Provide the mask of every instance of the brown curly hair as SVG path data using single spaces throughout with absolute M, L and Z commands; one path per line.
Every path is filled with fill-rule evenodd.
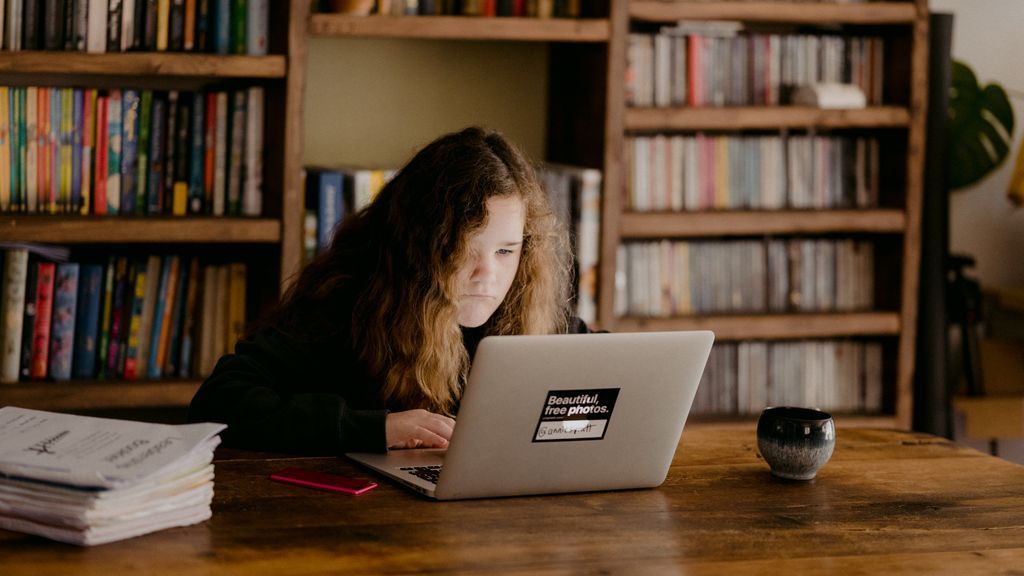
M 350 329 L 351 343 L 368 376 L 382 382 L 381 399 L 389 409 L 421 408 L 449 414 L 458 400 L 468 373 L 469 359 L 457 319 L 457 270 L 469 254 L 469 239 L 487 225 L 487 199 L 514 196 L 523 200 L 525 219 L 523 246 L 518 271 L 505 299 L 481 329 L 485 335 L 564 333 L 568 326 L 571 265 L 566 231 L 554 214 L 532 168 L 522 153 L 499 133 L 474 127 L 438 138 L 415 155 L 380 192 L 370 205 L 346 219 L 336 232 L 331 245 L 302 271 L 276 310 L 277 324 L 292 333 L 313 337 L 326 331 Z M 350 327 L 344 322 L 350 312 Z

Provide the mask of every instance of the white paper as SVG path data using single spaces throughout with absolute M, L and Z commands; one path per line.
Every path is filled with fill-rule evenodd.
M 8 406 L 0 409 L 0 474 L 89 488 L 121 488 L 148 481 L 158 481 L 187 469 L 194 469 L 197 463 L 210 457 L 219 440 L 218 433 L 226 427 L 222 424 L 206 423 L 175 426 L 62 414 Z

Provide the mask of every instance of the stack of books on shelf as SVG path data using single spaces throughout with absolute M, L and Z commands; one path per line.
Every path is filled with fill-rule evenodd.
M 327 247 L 337 226 L 350 214 L 360 211 L 370 203 L 395 173 L 395 169 L 366 168 L 350 166 L 323 167 L 319 166 L 306 166 L 303 171 L 305 195 L 304 243 L 305 257 L 307 261 Z
M 3 251 L 0 341 L 0 383 L 12 383 L 22 380 L 115 379 L 125 380 L 196 377 L 210 373 L 219 356 L 230 350 L 245 330 L 246 267 L 241 263 L 205 263 L 195 256 L 168 255 L 132 256 L 109 255 L 105 263 L 68 261 L 68 254 L 40 254 L 34 245 L 5 245 Z
M 260 55 L 266 55 L 270 0 L 159 0 L 6 0 L 1 2 L 0 35 L 4 49 L 13 51 L 26 50 L 55 50 L 97 53 L 135 51 L 176 51 Z
M 790 104 L 795 90 L 799 87 L 822 83 L 852 84 L 861 89 L 869 105 L 882 103 L 884 44 L 880 37 L 830 34 L 773 33 L 744 28 L 740 22 L 718 22 L 682 22 L 675 26 L 662 28 L 656 33 L 635 32 L 630 34 L 625 88 L 627 105 L 639 107 L 698 106 L 756 106 Z
M 755 415 L 766 406 L 813 406 L 826 410 L 850 414 L 857 413 L 879 414 L 883 406 L 882 380 L 883 358 L 881 343 L 843 339 L 769 342 L 758 341 L 717 343 L 711 353 L 693 404 L 692 414 Z
M 880 186 L 879 141 L 874 137 L 860 137 L 800 134 L 730 136 L 698 133 L 690 136 L 663 134 L 631 137 L 626 140 L 628 171 L 626 206 L 633 211 L 691 211 L 751 209 L 760 210 L 785 209 L 835 209 L 868 208 L 877 206 Z
M 209 423 L 174 426 L 68 415 L 7 406 L 0 409 L 0 527 L 82 546 L 98 545 L 174 527 L 189 526 L 210 518 L 214 476 L 213 451 L 220 441 L 218 435 L 226 426 Z
M 259 216 L 262 212 L 264 90 L 260 87 L 229 91 L 188 92 L 123 89 L 100 90 L 89 88 L 12 87 L 0 86 L 0 212 L 99 215 L 170 215 Z
M 848 239 L 795 239 L 630 242 L 620 245 L 617 261 L 617 277 L 621 279 L 621 289 L 616 292 L 616 311 L 620 316 L 669 317 L 697 314 L 730 313 L 852 312 L 871 310 L 874 305 L 874 246 L 873 242 Z

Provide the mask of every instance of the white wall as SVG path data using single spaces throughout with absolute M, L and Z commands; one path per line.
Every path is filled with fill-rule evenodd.
M 971 66 L 982 84 L 997 82 L 1009 93 L 1015 116 L 1014 144 L 1010 156 L 998 170 L 974 187 L 957 192 L 952 196 L 950 206 L 950 247 L 953 252 L 973 255 L 977 263 L 976 274 L 984 287 L 1024 287 L 1024 208 L 1013 210 L 1006 197 L 1006 191 L 1016 154 L 1024 138 L 1024 36 L 1024 3 L 1020 0 L 930 0 L 930 7 L 933 12 L 945 12 L 954 14 L 953 56 Z M 999 455 L 1009 460 L 1024 464 L 1024 440 L 1010 439 L 999 442 Z M 964 427 L 963 416 L 958 413 L 956 421 L 956 440 L 984 451 L 989 450 L 985 439 L 970 439 L 963 436 Z
M 953 193 L 950 206 L 951 251 L 973 255 L 977 262 L 977 275 L 984 287 L 1024 287 L 1024 259 L 1020 250 L 1024 245 L 1024 208 L 1014 210 L 1007 200 L 1006 191 L 1016 153 L 1020 147 L 1024 133 L 1024 12 L 1024 3 L 1020 0 L 930 0 L 931 11 L 953 13 L 954 19 L 953 56 L 971 66 L 982 84 L 996 82 L 1003 86 L 1010 95 L 1015 117 L 1014 144 L 1010 156 L 998 170 L 974 187 Z
M 543 159 L 547 93 L 547 51 L 544 43 L 314 38 L 309 43 L 305 112 L 304 164 L 357 164 L 375 167 L 399 167 L 418 149 L 440 135 L 474 124 L 499 129 L 534 159 Z

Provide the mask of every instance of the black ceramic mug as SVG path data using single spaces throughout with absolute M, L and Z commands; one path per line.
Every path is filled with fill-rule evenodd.
M 763 410 L 758 421 L 757 430 L 758 447 L 762 456 L 770 466 L 772 474 L 778 477 L 793 480 L 809 480 L 814 478 L 817 472 L 831 457 L 835 443 L 835 427 L 833 417 L 828 413 L 813 409 L 797 407 L 770 407 Z

